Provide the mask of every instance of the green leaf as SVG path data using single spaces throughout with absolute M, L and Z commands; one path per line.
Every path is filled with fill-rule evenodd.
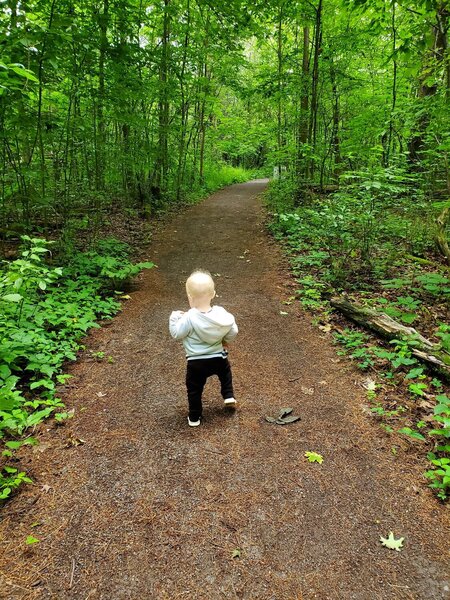
M 404 427 L 404 428 L 398 430 L 398 433 L 401 433 L 410 437 L 421 441 L 425 441 L 426 438 L 421 434 L 420 433 L 415 431 L 408 427 Z
M 238 548 L 237 548 L 232 551 L 231 558 L 240 558 L 241 556 L 241 550 Z
M 9 496 L 12 490 L 12 488 L 10 487 L 4 487 L 0 492 L 0 500 L 4 500 L 5 499 Z
M 418 377 L 423 374 L 424 370 L 423 368 L 416 368 L 411 370 L 410 370 L 406 376 L 405 379 L 414 379 Z
M 7 466 L 5 466 L 4 465 L 3 470 L 9 474 L 13 474 L 17 473 L 18 470 L 15 468 Z
M 0 367 L 0 378 L 4 380 L 5 380 L 11 375 L 11 371 L 9 367 L 3 364 L 1 364 Z
M 5 445 L 6 447 L 14 450 L 19 448 L 22 446 L 23 442 L 19 441 L 9 441 L 5 443 Z
M 13 302 L 16 303 L 20 302 L 23 298 L 24 297 L 17 293 L 15 294 L 7 294 L 1 298 L 1 300 L 9 302 Z
M 49 379 L 41 379 L 30 384 L 30 390 L 36 389 L 36 388 L 40 387 L 44 387 L 50 390 L 54 390 L 55 384 Z
M 384 538 L 380 535 L 380 541 L 382 545 L 390 549 L 397 550 L 395 551 L 400 551 L 403 546 L 404 537 L 396 539 L 395 538 L 393 533 L 392 530 L 389 534 L 388 538 Z
M 307 458 L 308 462 L 312 462 L 310 463 L 316 462 L 320 464 L 322 464 L 324 459 L 323 460 L 323 456 L 315 452 L 306 451 L 304 455 Z
M 18 64 L 13 64 L 15 65 L 9 65 L 9 69 L 14 72 L 20 76 L 32 81 L 37 82 L 39 82 L 38 78 L 29 70 L 24 68 L 23 66 Z
M 416 320 L 417 316 L 415 313 L 403 313 L 400 318 L 401 318 L 401 321 L 407 324 L 411 324 Z
M 28 537 L 27 535 L 26 542 L 24 542 L 28 545 L 32 545 L 40 542 L 40 540 L 30 535 Z

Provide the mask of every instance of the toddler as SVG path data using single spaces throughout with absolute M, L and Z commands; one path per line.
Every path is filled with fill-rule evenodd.
M 182 340 L 187 359 L 186 383 L 189 407 L 188 425 L 194 427 L 200 425 L 202 414 L 202 394 L 207 378 L 213 375 L 218 375 L 221 386 L 221 393 L 224 400 L 225 407 L 234 409 L 236 405 L 233 389 L 231 368 L 227 357 L 226 344 L 237 336 L 238 330 L 234 317 L 221 306 L 211 306 L 211 302 L 215 295 L 214 282 L 209 272 L 201 270 L 196 270 L 187 278 L 186 289 L 190 307 L 189 312 L 173 311 L 170 316 L 169 325 L 170 332 L 173 338 Z

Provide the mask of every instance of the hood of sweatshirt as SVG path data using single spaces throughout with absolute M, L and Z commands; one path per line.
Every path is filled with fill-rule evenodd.
M 229 331 L 234 323 L 234 316 L 228 312 L 223 307 L 217 306 L 213 306 L 210 311 L 204 313 L 195 308 L 189 309 L 189 315 L 192 327 L 199 337 L 209 344 L 213 344 L 222 339 Z

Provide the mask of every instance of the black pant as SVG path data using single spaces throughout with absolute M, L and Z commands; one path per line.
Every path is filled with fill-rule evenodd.
M 220 381 L 222 397 L 225 399 L 234 397 L 231 368 L 228 358 L 215 357 L 211 358 L 192 360 L 187 361 L 186 382 L 189 406 L 189 417 L 191 421 L 197 421 L 202 415 L 202 394 L 207 378 L 213 375 L 217 375 Z

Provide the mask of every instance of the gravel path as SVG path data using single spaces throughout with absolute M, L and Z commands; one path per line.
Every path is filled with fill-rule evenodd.
M 67 424 L 44 431 L 41 444 L 29 457 L 29 468 L 36 482 L 6 506 L 0 526 L 0 593 L 9 598 L 174 600 L 185 599 L 312 600 L 444 599 L 450 597 L 448 510 L 434 499 L 420 477 L 424 468 L 407 442 L 394 457 L 391 438 L 369 417 L 359 374 L 337 356 L 328 336 L 313 328 L 298 306 L 281 304 L 296 290 L 279 250 L 266 234 L 259 196 L 267 182 L 260 180 L 230 187 L 169 220 L 157 233 L 147 255 L 159 267 L 143 274 L 119 316 L 111 324 L 92 333 L 87 342 L 89 349 L 105 352 L 114 362 L 81 360 L 70 369 L 75 378 L 62 398 L 77 416 Z M 224 413 L 216 381 L 208 382 L 204 398 L 204 421 L 200 428 L 188 428 L 184 383 L 185 361 L 181 347 L 168 335 L 168 317 L 172 309 L 187 309 L 183 282 L 194 267 L 208 268 L 215 276 L 219 303 L 235 314 L 241 333 L 229 350 L 239 407 L 235 414 Z M 289 405 L 302 421 L 281 427 L 263 421 Z M 383 548 L 378 538 L 391 532 L 406 539 L 402 553 Z M 324 456 L 323 465 L 307 463 L 304 451 L 316 451 Z M 28 548 L 23 542 L 30 533 L 42 541 Z

